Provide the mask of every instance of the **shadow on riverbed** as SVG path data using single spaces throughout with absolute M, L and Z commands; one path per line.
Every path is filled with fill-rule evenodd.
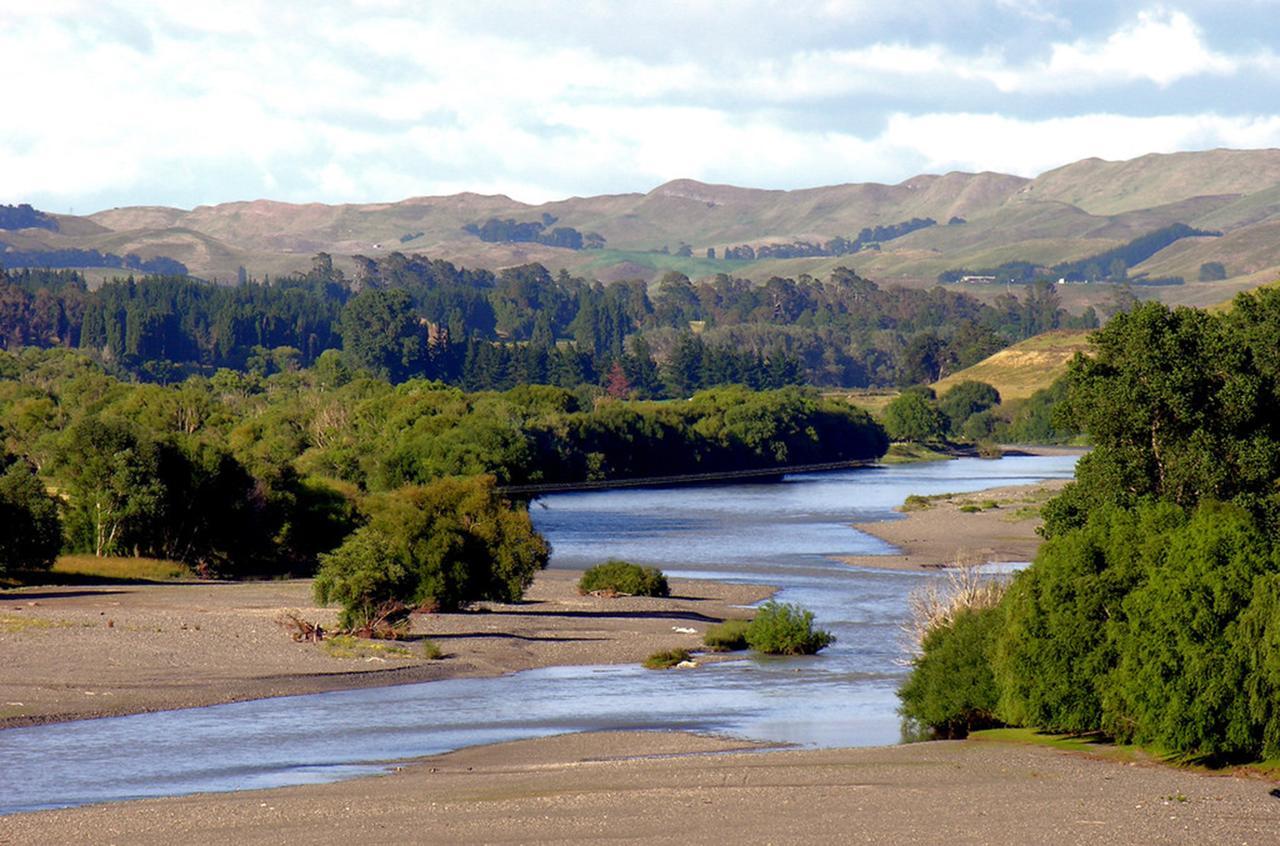
M 0 591 L 0 600 L 31 601 L 59 599 L 92 596 L 102 596 L 129 593 L 133 592 L 123 589 L 79 589 L 75 590 L 18 591 L 12 593 Z
M 675 619 L 708 623 L 721 623 L 723 618 L 694 612 L 676 611 L 559 611 L 514 610 L 493 610 L 485 613 L 496 615 L 513 615 L 517 616 L 598 619 L 616 618 L 621 619 Z
M 435 641 L 479 639 L 496 639 L 517 640 L 533 642 L 552 642 L 557 643 L 580 642 L 592 642 L 609 641 L 604 637 L 568 637 L 523 635 L 514 633 L 496 632 L 469 632 L 467 633 L 450 633 L 432 634 L 421 638 Z M 411 637 L 404 640 L 410 641 L 420 639 L 415 637 Z

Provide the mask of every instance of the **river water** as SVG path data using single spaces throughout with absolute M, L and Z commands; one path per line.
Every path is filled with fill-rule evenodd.
M 780 600 L 806 605 L 838 641 L 816 657 L 748 658 L 681 672 L 649 672 L 634 666 L 555 667 L 488 679 L 467 679 L 292 697 L 0 731 L 0 813 L 154 796 L 259 788 L 332 780 L 384 771 L 391 762 L 479 744 L 577 731 L 616 729 L 685 729 L 728 734 L 750 739 L 830 747 L 891 744 L 900 739 L 895 695 L 907 656 L 900 631 L 910 590 L 935 574 L 848 568 L 832 556 L 892 552 L 887 544 L 851 528 L 850 523 L 885 518 L 910 494 L 960 492 L 1071 476 L 1076 456 L 969 459 L 788 477 L 779 483 L 592 492 L 546 496 L 531 507 L 535 523 L 553 544 L 552 567 L 582 569 L 611 556 L 658 565 L 669 575 L 777 585 Z

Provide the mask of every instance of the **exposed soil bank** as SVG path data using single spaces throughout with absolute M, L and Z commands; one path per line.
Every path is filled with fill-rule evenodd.
M 485 604 L 475 613 L 415 615 L 411 639 L 395 643 L 359 642 L 354 650 L 331 654 L 332 644 L 295 643 L 276 620 L 288 609 L 327 627 L 335 624 L 336 610 L 314 607 L 310 581 L 29 588 L 0 592 L 0 728 L 42 722 L 197 706 L 264 697 L 463 677 L 489 676 L 550 665 L 637 663 L 659 649 L 699 647 L 706 626 L 729 616 L 749 616 L 742 608 L 773 593 L 768 587 L 672 579 L 672 598 L 603 598 L 576 594 L 577 573 L 550 570 L 540 573 L 520 605 Z M 426 658 L 422 638 L 430 638 L 445 654 L 441 661 Z
M 741 743 L 677 733 L 603 733 L 560 737 L 462 750 L 409 765 L 390 775 L 338 783 L 229 794 L 208 794 L 0 817 L 0 843 L 244 844 L 401 842 L 460 843 L 806 843 L 1095 844 L 1270 843 L 1280 828 L 1280 804 L 1265 781 L 1205 775 L 1163 766 L 1127 765 L 1049 749 L 980 742 L 949 742 L 854 750 L 782 751 L 765 755 L 730 751 Z

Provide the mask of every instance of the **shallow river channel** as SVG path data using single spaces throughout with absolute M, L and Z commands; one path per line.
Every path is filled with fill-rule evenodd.
M 903 679 L 906 654 L 900 629 L 911 589 L 935 574 L 847 568 L 831 556 L 892 552 L 888 546 L 848 525 L 889 516 L 908 495 L 969 491 L 1071 476 L 1076 456 L 973 459 L 794 476 L 777 483 L 610 491 L 545 496 L 531 506 L 534 522 L 554 545 L 552 567 L 582 569 L 611 556 L 658 565 L 670 576 L 764 583 L 781 587 L 778 599 L 804 604 L 839 640 L 819 656 L 782 659 L 748 658 L 680 672 L 649 672 L 634 666 L 580 666 L 534 670 L 491 679 L 468 679 L 281 698 L 0 731 L 0 813 L 143 797 L 258 788 L 331 780 L 384 771 L 391 762 L 473 745 L 577 731 L 616 729 L 691 729 L 761 740 L 829 747 L 892 744 L 900 738 L 894 691 Z

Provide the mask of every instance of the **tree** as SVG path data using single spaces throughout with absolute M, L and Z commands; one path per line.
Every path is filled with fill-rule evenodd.
M 987 383 L 967 380 L 952 387 L 941 396 L 938 403 L 939 410 L 946 415 L 951 433 L 957 435 L 961 433 L 967 420 L 973 415 L 982 412 L 999 404 L 1001 399 L 997 390 Z
M 1077 463 L 1076 481 L 1046 507 L 1046 532 L 1051 535 L 1082 524 L 1089 511 L 1108 503 L 1131 507 L 1146 496 L 1167 499 L 1189 509 L 1203 499 L 1234 500 L 1254 508 L 1271 508 L 1275 479 L 1280 476 L 1280 404 L 1273 379 L 1259 370 L 1258 360 L 1239 333 L 1222 318 L 1198 310 L 1147 303 L 1115 318 L 1094 336 L 1095 357 L 1078 356 L 1071 364 L 1065 414 L 1090 435 L 1094 449 Z
M 1237 619 L 1250 602 L 1256 578 L 1276 571 L 1270 544 L 1247 511 L 1228 505 L 1204 502 L 1185 524 L 1163 534 L 1161 554 L 1155 557 L 1146 579 L 1125 598 L 1114 637 L 1118 654 L 1115 668 L 1105 680 L 1103 726 L 1120 740 L 1152 744 L 1175 753 L 1224 759 L 1256 757 L 1261 746 L 1257 724 L 1251 718 L 1245 691 L 1247 666 L 1231 642 Z
M 963 738 L 973 731 L 996 725 L 997 690 L 988 655 L 1002 622 L 1002 615 L 997 607 L 978 610 L 964 610 L 948 625 L 935 628 L 926 635 L 922 645 L 922 654 L 914 660 L 912 673 L 899 692 L 902 714 L 912 728 L 927 729 L 934 737 Z
M 319 602 L 340 601 L 347 626 L 367 623 L 370 610 L 394 600 L 409 606 L 451 610 L 482 600 L 510 602 L 519 599 L 537 571 L 546 566 L 550 547 L 533 528 L 527 511 L 515 509 L 496 493 L 492 475 L 467 478 L 450 477 L 423 486 L 408 486 L 372 500 L 370 523 L 351 536 L 335 552 L 322 556 L 315 589 Z
M 906 391 L 889 403 L 884 412 L 884 427 L 889 437 L 894 441 L 929 442 L 940 440 L 946 431 L 946 420 L 935 404 L 917 391 Z
M 393 382 L 400 382 L 424 371 L 426 364 L 425 333 L 413 309 L 412 298 L 406 291 L 398 290 L 366 290 L 350 300 L 342 311 L 343 359 L 354 369 L 364 368 L 378 376 Z
M 342 606 L 339 616 L 339 625 L 348 629 L 358 630 L 369 626 L 380 612 L 393 604 L 401 604 L 414 590 L 413 580 L 404 560 L 393 552 L 393 539 L 373 527 L 363 527 L 352 534 L 337 550 L 321 557 L 321 566 L 315 579 L 313 588 L 317 601 L 323 604 L 335 603 Z
M 0 452 L 0 526 L 4 527 L 0 532 L 0 576 L 19 570 L 46 570 L 51 566 L 62 546 L 62 528 L 57 501 L 47 493 L 44 485 L 29 462 Z
M 1122 615 L 1125 597 L 1140 583 L 1149 564 L 1158 557 L 1165 532 L 1186 520 L 1182 511 L 1166 503 L 1133 511 L 1113 507 L 1096 510 L 1085 525 L 1046 542 L 1033 565 L 1016 577 L 1001 603 L 1005 620 L 994 647 L 993 662 L 1000 693 L 998 715 L 1004 722 L 1063 732 L 1085 732 L 1099 729 L 1102 722 L 1102 683 L 1117 659 L 1108 624 Z
M 123 546 L 128 536 L 142 534 L 158 514 L 163 500 L 163 487 L 158 478 L 158 455 L 154 443 L 142 437 L 128 424 L 87 416 L 67 432 L 64 446 L 59 457 L 59 475 L 67 481 L 70 502 L 69 533 L 73 545 L 100 557 L 113 554 Z
M 606 376 L 605 387 L 606 394 L 615 399 L 626 399 L 632 390 L 621 361 L 615 360 Z

